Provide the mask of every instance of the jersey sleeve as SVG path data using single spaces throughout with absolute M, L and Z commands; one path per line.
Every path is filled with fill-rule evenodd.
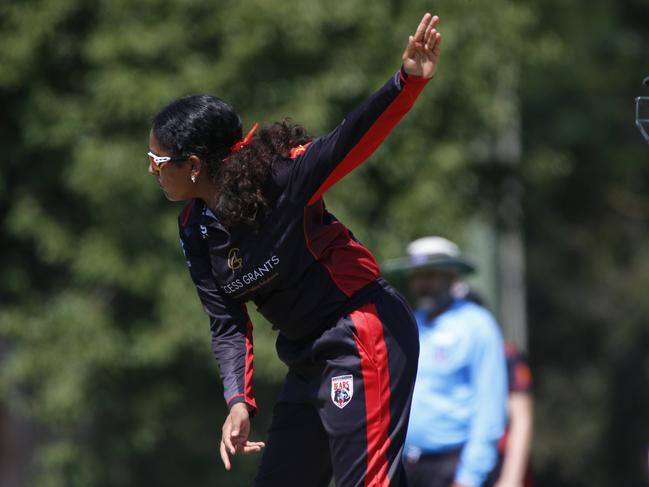
M 218 365 L 226 402 L 229 408 L 237 403 L 244 402 L 252 409 L 251 415 L 255 413 L 257 408 L 252 388 L 253 370 L 253 353 L 252 324 L 249 318 L 244 304 L 236 302 L 226 296 L 213 278 L 207 246 L 202 250 L 183 237 L 181 230 L 181 244 L 192 279 L 195 285 L 204 310 L 209 317 L 212 349 Z
M 330 133 L 314 140 L 295 159 L 291 181 L 292 193 L 295 198 L 309 205 L 315 202 L 332 186 L 368 158 L 377 148 L 413 105 L 429 79 L 416 76 L 409 76 L 401 69 L 380 89 L 364 103 L 346 116 L 344 120 Z

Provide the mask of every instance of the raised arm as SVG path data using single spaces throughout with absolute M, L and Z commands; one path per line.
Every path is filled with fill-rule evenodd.
M 410 109 L 428 81 L 432 78 L 435 73 L 439 59 L 441 36 L 436 29 L 439 18 L 426 13 L 422 19 L 414 35 L 409 36 L 408 44 L 402 56 L 402 69 L 389 79 L 387 83 L 364 103 L 346 116 L 344 120 L 330 133 L 313 141 L 296 159 L 291 182 L 294 198 L 303 201 L 308 205 L 314 203 L 332 186 L 369 157 Z

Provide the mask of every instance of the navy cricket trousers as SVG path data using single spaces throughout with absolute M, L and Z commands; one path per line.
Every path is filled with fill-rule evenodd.
M 279 356 L 289 367 L 284 387 L 274 408 L 272 422 L 256 480 L 255 487 L 327 487 L 333 475 L 337 487 L 401 487 L 407 485 L 401 458 L 407 428 L 419 352 L 418 331 L 410 308 L 398 292 L 381 279 L 363 304 L 344 316 L 315 339 L 299 343 L 291 341 L 280 335 L 277 346 Z

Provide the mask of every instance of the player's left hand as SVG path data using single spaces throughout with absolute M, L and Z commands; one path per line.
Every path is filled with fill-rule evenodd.
M 403 54 L 402 58 L 404 71 L 410 75 L 421 76 L 425 78 L 432 78 L 436 71 L 439 60 L 440 52 L 440 47 L 442 38 L 436 27 L 439 21 L 439 17 L 426 13 L 423 17 L 414 35 L 409 37 L 408 44 Z
M 247 440 L 250 432 L 250 419 L 247 407 L 244 403 L 238 403 L 233 405 L 228 416 L 225 421 L 222 428 L 222 436 L 220 444 L 220 455 L 226 470 L 230 471 L 231 467 L 230 456 L 239 453 L 247 454 L 260 452 L 266 445 L 262 442 L 252 442 Z

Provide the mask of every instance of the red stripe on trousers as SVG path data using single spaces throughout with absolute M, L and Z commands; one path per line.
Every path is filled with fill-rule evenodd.
M 365 487 L 389 487 L 387 452 L 390 446 L 389 428 L 390 422 L 390 381 L 388 363 L 388 354 L 383 332 L 383 327 L 378 315 L 376 308 L 373 304 L 367 304 L 351 313 L 351 318 L 356 329 L 355 339 L 360 356 L 365 396 L 367 447 L 367 459 Z

